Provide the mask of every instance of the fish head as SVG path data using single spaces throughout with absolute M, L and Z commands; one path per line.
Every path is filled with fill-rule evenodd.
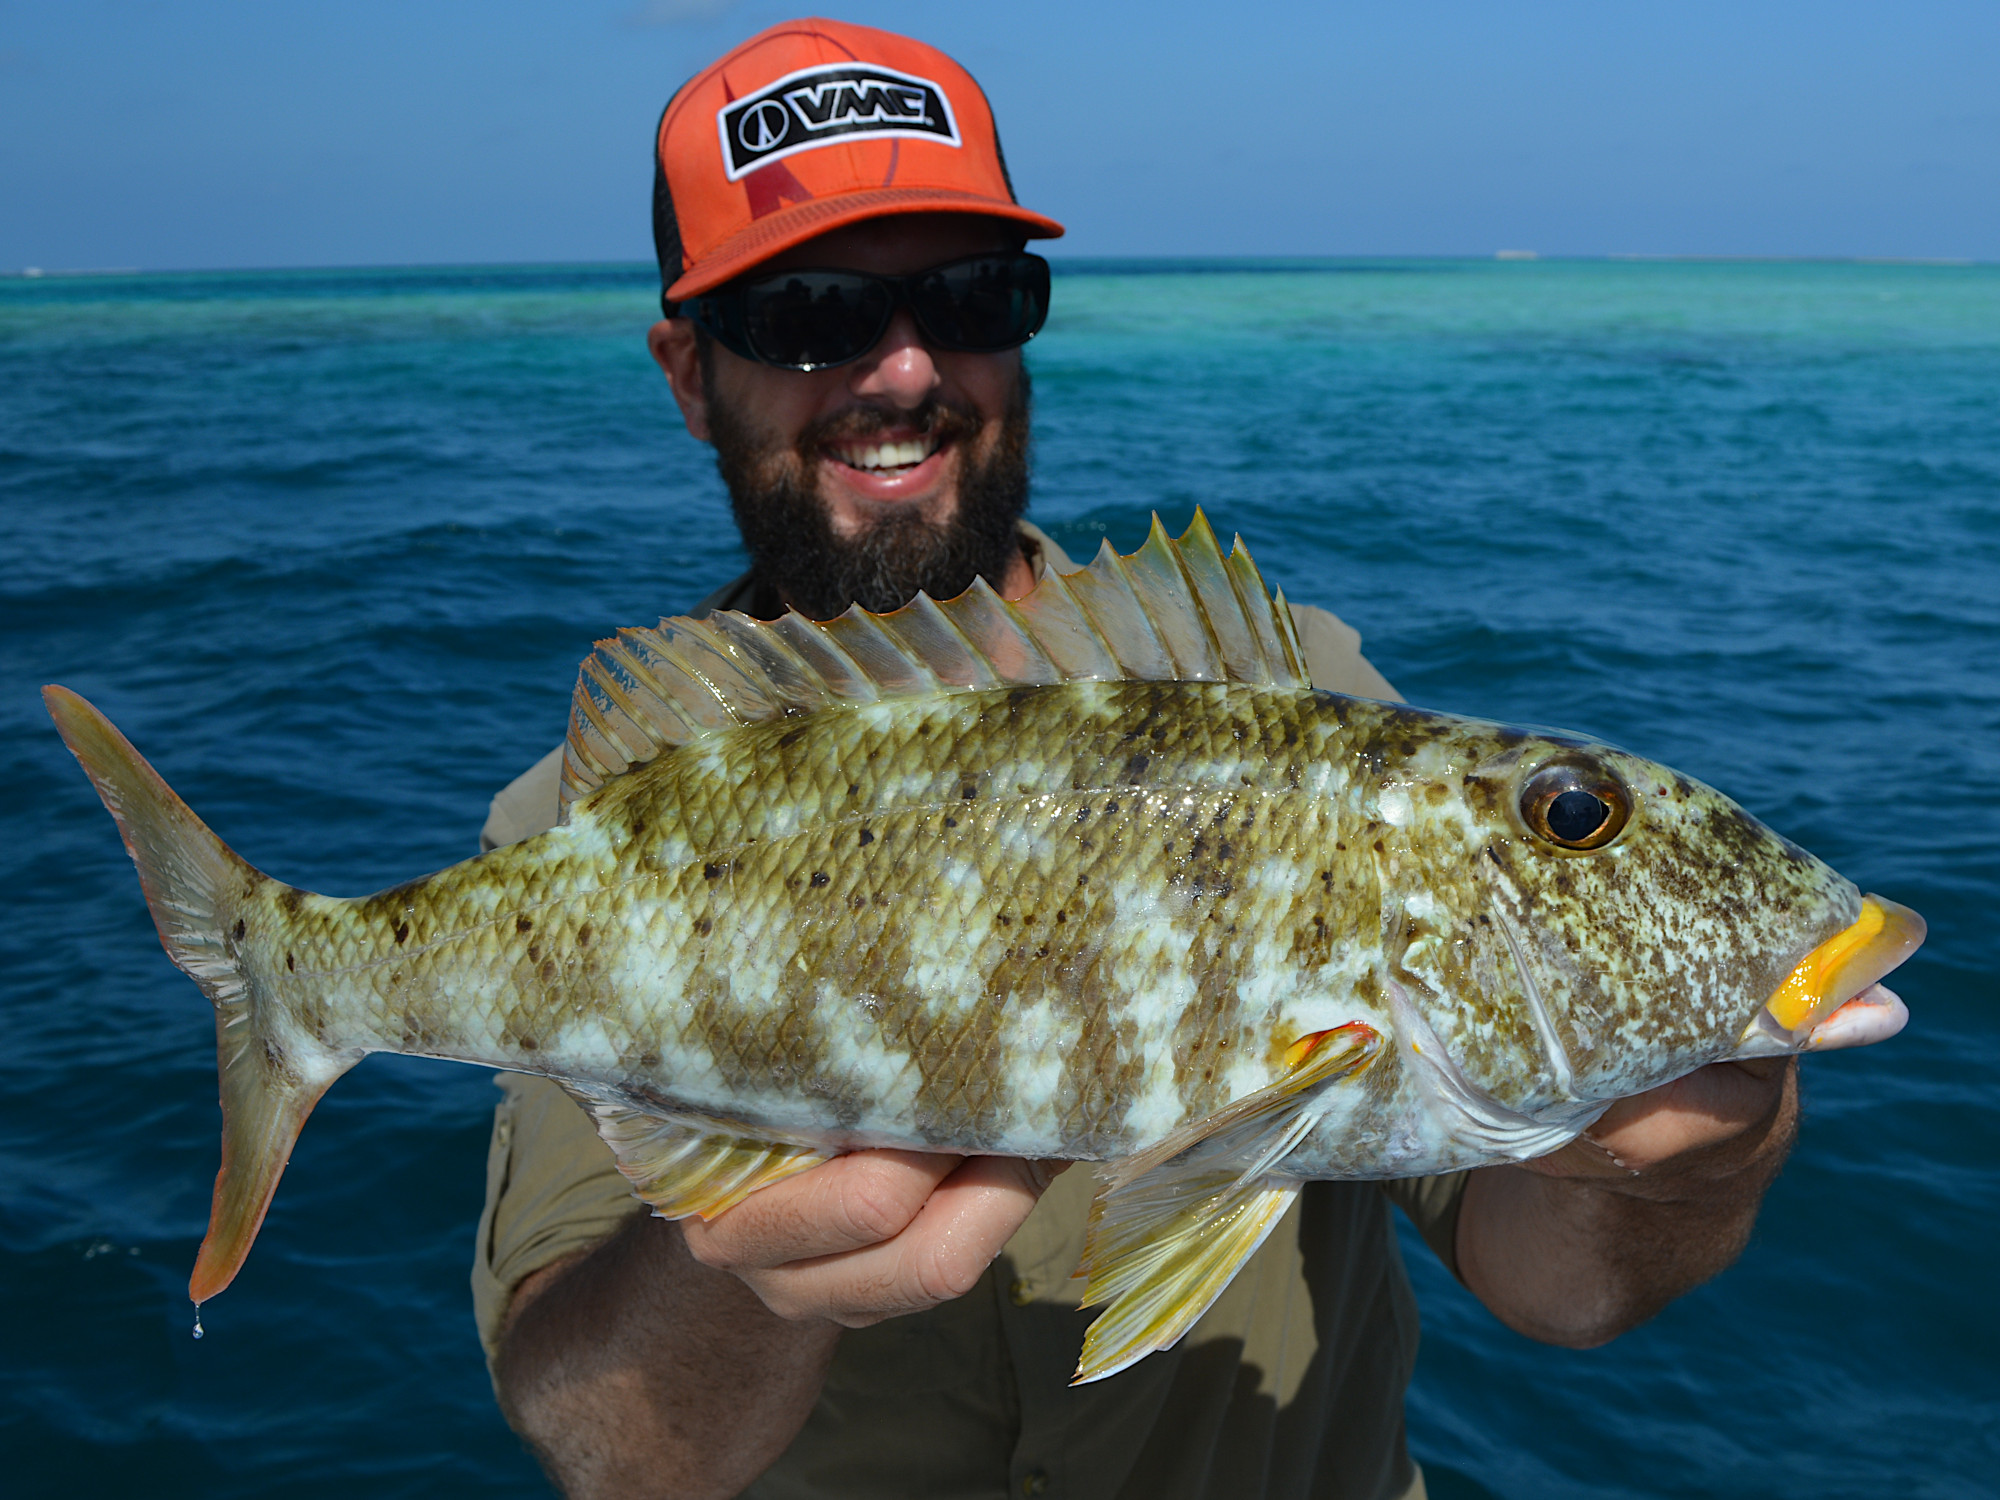
M 1383 877 L 1385 953 L 1391 984 L 1412 996 L 1473 1085 L 1508 1107 L 1536 1115 L 1580 1101 L 1606 1101 L 1656 1086 L 1712 1061 L 1854 1044 L 1894 1031 L 1901 1008 L 1883 1009 L 1876 982 L 1921 943 L 1924 923 L 1913 911 L 1870 895 L 1716 790 L 1664 766 L 1590 739 L 1459 722 L 1432 755 L 1415 759 L 1426 773 L 1385 801 L 1406 816 Z M 1829 1018 L 1857 999 L 1876 1007 L 1835 1024 Z M 1451 930 L 1457 944 L 1425 941 Z

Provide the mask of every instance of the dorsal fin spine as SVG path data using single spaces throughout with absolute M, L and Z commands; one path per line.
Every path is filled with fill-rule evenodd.
M 743 658 L 767 681 L 770 699 L 787 711 L 818 685 L 822 699 L 826 685 L 820 674 L 806 662 L 786 637 L 735 611 L 718 611 L 704 622 L 725 644 L 731 656 L 741 667 Z
M 577 798 L 592 791 L 613 772 L 601 748 L 590 740 L 597 732 L 584 715 L 583 690 L 580 686 L 573 708 L 570 728 L 566 736 L 562 781 L 564 808 Z
M 1184 589 L 1185 581 L 1177 565 L 1171 559 L 1171 543 L 1166 540 L 1164 527 L 1155 512 L 1146 543 L 1132 555 L 1119 559 L 1119 573 L 1138 613 L 1176 677 L 1189 680 L 1213 680 L 1216 674 L 1206 652 L 1194 649 L 1197 641 L 1206 644 L 1196 625 L 1196 641 L 1188 640 L 1187 620 L 1167 621 L 1158 618 L 1147 597 L 1159 592 L 1162 560 L 1167 574 Z M 1198 616 L 1198 600 L 1196 609 L 1188 612 Z
M 1214 550 L 1214 538 L 1203 514 L 1198 508 L 1180 545 L 1173 545 L 1155 514 L 1160 554 L 1165 566 L 1171 569 L 1194 604 L 1191 614 L 1202 639 L 1205 668 L 1213 674 L 1208 680 L 1225 679 L 1230 675 L 1229 661 L 1230 653 L 1210 612 L 1194 557 L 1189 554 Z
M 687 621 L 687 631 L 705 646 L 710 660 L 691 663 L 704 689 L 714 700 L 717 711 L 729 723 L 718 727 L 734 727 L 764 717 L 769 696 L 759 691 L 761 685 L 743 671 L 733 642 L 712 619 Z M 746 706 L 745 691 L 762 701 Z
M 654 715 L 651 726 L 671 739 L 684 740 L 693 736 L 697 729 L 681 709 L 671 689 L 657 674 L 654 665 L 661 659 L 654 643 L 658 639 L 652 631 L 626 629 L 605 646 L 625 668 L 632 681 L 634 701 Z
M 943 685 L 977 690 L 1002 684 L 978 647 L 956 626 L 951 616 L 927 595 L 919 593 L 907 608 L 880 619 L 881 627 L 911 653 L 924 660 Z M 961 655 L 960 661 L 946 660 L 945 652 Z
M 1261 577 L 1241 537 L 1238 533 L 1232 539 L 1231 551 L 1223 561 L 1223 577 L 1236 601 L 1240 614 L 1250 624 L 1252 642 L 1261 660 L 1267 680 L 1276 681 L 1290 675 L 1291 663 L 1284 659 L 1283 640 L 1252 607 L 1246 588 L 1254 581 L 1260 599 L 1268 596 L 1268 590 L 1263 589 Z
M 970 685 L 980 690 L 1004 685 L 1004 680 L 986 652 L 972 638 L 959 623 L 960 614 L 970 616 L 970 610 L 946 610 L 923 595 L 918 596 L 928 604 L 940 627 L 948 632 L 965 653 L 976 681 Z
M 1310 674 L 1306 666 L 1304 648 L 1298 637 L 1294 618 L 1283 591 L 1279 588 L 1273 596 L 1273 618 L 1277 625 L 1292 681 L 1301 686 L 1311 687 Z
M 1119 656 L 1070 581 L 1081 574 L 1061 575 L 1050 573 L 1044 580 L 1044 584 L 1053 585 L 1051 602 L 1058 600 L 1067 603 L 1086 633 L 1090 644 L 1102 660 L 1101 665 L 1093 662 L 1089 673 L 1079 671 L 1070 675 L 1083 676 L 1118 670 L 1120 666 Z
M 980 577 L 953 605 L 947 616 L 972 648 L 982 653 L 998 680 L 1042 685 L 1062 681 L 1062 674 L 1034 634 L 1021 612 Z M 994 644 L 978 647 L 974 635 L 990 636 Z M 1018 663 L 1010 665 L 1002 655 L 1019 655 Z
M 1203 512 L 1197 507 L 1193 520 L 1177 547 L 1166 538 L 1164 527 L 1159 527 L 1163 554 L 1180 576 L 1182 584 L 1196 604 L 1193 614 L 1203 633 L 1215 679 L 1226 680 L 1237 673 L 1231 664 L 1232 651 L 1210 609 L 1202 575 L 1195 563 L 1213 561 L 1220 572 L 1222 561 L 1214 534 Z M 1256 663 L 1245 675 L 1248 680 L 1263 683 L 1269 679 L 1258 670 L 1262 663 Z
M 591 736 L 591 747 L 596 758 L 609 766 L 621 757 L 629 761 L 631 752 L 623 745 L 600 696 L 603 686 L 596 660 L 592 659 L 587 665 L 591 680 L 578 703 L 585 720 L 584 727 Z
M 1211 620 L 1226 616 L 1231 629 L 1243 632 L 1243 648 L 1256 662 L 1261 681 L 1275 686 L 1295 682 L 1299 674 L 1286 655 L 1278 626 L 1271 615 L 1270 590 L 1265 587 L 1239 536 L 1232 537 L 1232 550 L 1226 556 L 1211 529 L 1204 564 L 1206 587 L 1217 595 L 1217 604 L 1210 609 Z
M 941 691 L 946 685 L 925 661 L 914 659 L 882 623 L 887 617 L 876 617 L 854 606 L 825 627 L 844 646 L 869 679 L 887 694 L 905 695 Z
M 587 660 L 585 668 L 617 714 L 600 711 L 594 722 L 616 748 L 623 753 L 628 762 L 639 759 L 653 748 L 658 735 L 649 735 L 644 728 L 649 716 L 644 708 L 634 701 L 620 675 L 607 667 L 625 665 L 615 657 L 607 665 L 606 654 L 619 653 L 619 642 L 607 643 L 608 651 Z
M 1128 573 L 1127 560 L 1112 549 L 1107 537 L 1092 565 L 1072 579 L 1072 593 L 1093 623 L 1123 677 L 1137 679 L 1167 679 L 1177 671 L 1172 653 L 1147 614 Z
M 630 727 L 642 738 L 629 742 L 622 731 L 618 737 L 621 744 L 629 744 L 629 752 L 635 755 L 652 744 L 659 732 L 647 727 L 661 717 L 660 710 L 668 706 L 650 687 L 650 675 L 631 648 L 628 640 L 622 632 L 619 637 L 601 644 L 589 662 L 593 675 L 607 695 L 631 723 Z
M 598 645 L 579 673 L 561 780 L 564 807 L 630 767 L 712 733 L 786 714 L 860 705 L 882 699 L 1074 680 L 1220 680 L 1279 687 L 1310 686 L 1297 633 L 1281 592 L 1274 599 L 1239 536 L 1226 558 L 1205 515 L 1199 509 L 1178 543 L 1155 515 L 1145 544 L 1126 558 L 1105 542 L 1090 567 L 1064 576 L 1049 571 L 1018 601 L 1003 600 L 983 578 L 954 600 L 939 603 L 922 594 L 902 610 L 878 617 L 853 607 L 835 620 L 816 624 L 794 613 L 768 624 L 729 611 L 695 619 L 663 620 L 657 629 L 626 629 Z
M 879 690 L 863 669 L 832 635 L 794 613 L 785 616 L 770 627 L 799 661 L 803 670 L 827 684 L 838 701 L 849 704 L 877 701 L 880 696 Z M 826 655 L 834 660 L 848 680 L 843 684 L 833 683 L 822 666 L 810 659 L 809 653 Z

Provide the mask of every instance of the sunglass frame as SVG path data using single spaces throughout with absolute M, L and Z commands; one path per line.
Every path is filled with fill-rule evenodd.
M 836 267 L 799 267 L 741 279 L 679 303 L 678 311 L 731 352 L 761 365 L 803 373 L 836 368 L 862 359 L 878 345 L 890 326 L 898 306 L 907 306 L 924 337 L 937 347 L 958 352 L 999 353 L 1025 345 L 1041 331 L 1049 312 L 1051 271 L 1046 259 L 1026 251 L 981 253 L 957 258 L 904 275 L 886 275 Z M 854 352 L 828 360 L 797 362 L 776 358 L 757 347 L 748 300 L 757 292 L 804 276 L 835 276 L 887 289 L 891 297 L 872 335 Z M 1026 332 L 1002 342 L 970 344 L 948 338 L 932 328 L 918 290 L 926 279 L 961 267 L 991 261 L 1007 262 L 1012 272 L 1028 271 L 1037 306 Z

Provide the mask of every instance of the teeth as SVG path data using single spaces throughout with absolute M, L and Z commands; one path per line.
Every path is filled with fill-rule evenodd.
M 921 462 L 935 449 L 931 439 L 915 439 L 906 441 L 877 444 L 844 445 L 841 450 L 842 460 L 854 468 L 865 470 L 881 470 L 911 466 Z

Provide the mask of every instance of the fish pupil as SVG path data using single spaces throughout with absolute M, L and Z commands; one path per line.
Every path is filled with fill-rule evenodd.
M 1588 839 L 1602 827 L 1611 810 L 1605 802 L 1591 792 L 1578 788 L 1572 788 L 1555 797 L 1548 806 L 1546 816 L 1548 827 L 1555 837 L 1565 842 L 1576 843 Z

